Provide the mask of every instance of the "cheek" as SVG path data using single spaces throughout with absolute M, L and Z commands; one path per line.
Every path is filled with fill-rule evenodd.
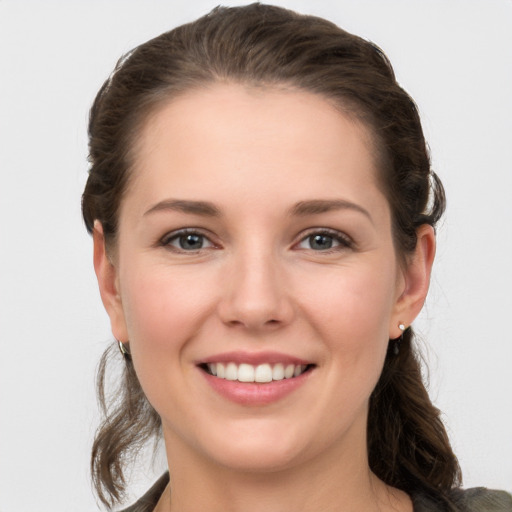
M 301 294 L 304 298 L 303 309 L 309 317 L 310 323 L 328 339 L 336 350 L 358 352 L 371 345 L 379 345 L 388 340 L 389 321 L 393 310 L 395 299 L 396 268 L 394 266 L 372 265 L 370 261 L 368 265 L 341 268 L 325 273 L 310 274 Z
M 330 273 L 329 279 L 323 279 L 319 276 L 309 282 L 309 286 L 304 288 L 304 297 L 308 297 L 303 307 L 308 323 L 315 331 L 313 335 L 316 339 L 321 339 L 327 348 L 325 363 L 329 376 L 327 386 L 331 391 L 330 396 L 336 397 L 329 406 L 336 415 L 344 416 L 348 409 L 364 407 L 380 376 L 387 350 L 389 337 L 389 324 L 394 304 L 396 275 L 396 268 L 391 265 L 385 267 L 381 264 L 339 269 Z
M 211 308 L 212 298 L 215 288 L 206 275 L 182 269 L 178 272 L 172 268 L 162 266 L 140 272 L 134 271 L 131 276 L 126 274 L 123 291 L 123 303 L 132 352 L 136 358 L 138 351 L 145 359 L 153 353 L 156 358 L 161 353 L 171 350 L 179 352 L 200 326 L 201 321 Z
M 390 265 L 385 269 L 382 263 L 375 266 L 371 264 L 331 269 L 324 275 L 322 268 L 314 274 L 310 272 L 308 279 L 302 282 L 301 301 L 300 305 L 303 321 L 300 332 L 309 332 L 314 342 L 323 344 L 322 357 L 320 364 L 323 377 L 322 392 L 310 397 L 311 405 L 308 416 L 312 422 L 304 421 L 311 428 L 317 428 L 314 424 L 315 418 L 323 417 L 323 438 L 325 443 L 333 442 L 350 429 L 355 421 L 360 420 L 362 425 L 366 420 L 368 400 L 381 374 L 387 349 L 389 322 L 394 302 L 396 269 Z
M 194 275 L 186 270 L 178 272 L 171 267 L 158 267 L 144 266 L 144 271 L 134 271 L 125 275 L 123 291 L 123 303 L 130 342 L 130 349 L 138 378 L 148 400 L 161 415 L 170 409 L 185 415 L 187 408 L 182 399 L 189 395 L 182 377 L 192 371 L 189 347 L 194 345 L 193 341 L 208 315 L 213 301 L 211 290 L 215 289 L 210 281 L 205 282 L 206 276 Z

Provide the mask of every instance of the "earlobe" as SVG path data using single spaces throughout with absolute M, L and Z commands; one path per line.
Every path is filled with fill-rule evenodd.
M 390 339 L 400 337 L 399 323 L 402 322 L 408 327 L 420 312 L 425 301 L 429 288 L 431 272 L 435 254 L 436 242 L 434 228 L 429 225 L 421 225 L 417 231 L 417 243 L 413 254 L 408 257 L 407 262 L 407 266 L 403 269 L 404 285 L 402 291 L 395 304 L 394 313 L 391 320 L 390 329 Z
M 110 320 L 113 336 L 120 341 L 128 341 L 126 325 L 122 303 L 119 291 L 117 269 L 113 262 L 110 259 L 106 249 L 105 239 L 102 226 L 100 222 L 96 220 L 94 224 L 93 236 L 94 252 L 94 267 L 98 282 L 101 298 Z

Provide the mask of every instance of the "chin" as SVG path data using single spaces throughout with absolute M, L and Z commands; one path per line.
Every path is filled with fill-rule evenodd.
M 246 445 L 239 450 L 231 450 L 228 452 L 212 454 L 216 463 L 228 469 L 243 473 L 262 473 L 260 474 L 282 471 L 293 467 L 299 463 L 299 454 L 284 450 L 280 447 L 270 446 L 254 446 L 254 449 Z
M 271 424 L 264 425 L 260 422 L 244 422 L 239 428 L 227 430 L 231 431 L 223 436 L 203 437 L 203 448 L 208 457 L 223 467 L 242 472 L 259 472 L 263 473 L 284 470 L 299 464 L 307 458 L 307 443 L 303 442 L 304 436 L 299 432 L 295 432 L 291 429 Z

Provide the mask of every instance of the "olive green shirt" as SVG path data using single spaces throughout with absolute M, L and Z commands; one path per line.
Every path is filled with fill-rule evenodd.
M 464 490 L 462 489 L 453 489 L 450 494 L 450 498 L 459 512 L 512 512 L 512 495 L 504 491 L 491 490 L 481 487 Z M 121 512 L 152 512 L 169 481 L 169 476 L 166 472 L 151 488 L 145 495 L 134 504 Z M 414 512 L 444 512 L 445 508 L 431 498 L 421 494 L 411 495 Z

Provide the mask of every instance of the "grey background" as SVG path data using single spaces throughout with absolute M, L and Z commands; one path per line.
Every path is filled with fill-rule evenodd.
M 217 1 L 32 1 L 0 0 L 0 512 L 96 511 L 88 477 L 89 450 L 97 419 L 93 379 L 98 358 L 111 337 L 107 316 L 102 309 L 92 267 L 92 245 L 80 219 L 80 197 L 86 178 L 86 126 L 88 110 L 95 94 L 121 54 L 149 38 L 209 11 Z M 431 395 L 444 413 L 451 437 L 465 474 L 465 484 L 512 489 L 512 336 L 509 329 L 512 312 L 512 92 L 512 2 L 505 0 L 330 0 L 277 0 L 277 4 L 329 18 L 346 29 L 373 40 L 388 53 L 400 82 L 418 102 L 435 167 L 445 184 L 450 204 L 439 234 L 439 246 L 429 301 L 416 325 L 422 333 L 430 369 Z M 137 471 L 132 489 L 136 495 L 160 472 L 161 461 L 154 470 Z

